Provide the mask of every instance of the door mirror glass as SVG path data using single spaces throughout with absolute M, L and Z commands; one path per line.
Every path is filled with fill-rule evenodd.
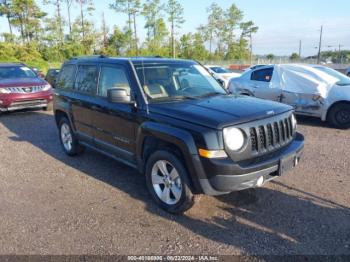
M 125 87 L 119 87 L 117 88 L 112 88 L 107 90 L 107 96 L 108 102 L 113 103 L 123 103 L 125 104 L 130 103 L 132 102 L 131 97 L 129 91 L 128 93 L 129 88 Z

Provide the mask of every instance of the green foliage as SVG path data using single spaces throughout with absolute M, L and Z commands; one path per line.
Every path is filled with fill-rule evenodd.
M 249 58 L 250 53 L 249 46 L 252 34 L 257 32 L 258 28 L 252 21 L 243 22 L 243 12 L 233 3 L 226 11 L 215 2 L 207 9 L 208 15 L 207 24 L 199 27 L 197 31 L 181 35 L 177 35 L 185 21 L 183 15 L 184 11 L 182 6 L 178 0 L 167 0 L 163 5 L 161 0 L 112 0 L 110 7 L 117 12 L 127 16 L 126 24 L 121 27 L 116 26 L 110 31 L 103 20 L 102 29 L 97 29 L 91 19 L 94 9 L 93 0 L 42 0 L 44 4 L 52 6 L 55 10 L 54 14 L 49 16 L 41 10 L 38 4 L 38 0 L 2 0 L 0 4 L 0 14 L 8 24 L 8 32 L 1 34 L 0 43 L 0 61 L 13 62 L 23 62 L 46 71 L 49 66 L 58 66 L 64 61 L 76 56 L 98 54 L 102 54 L 110 56 L 130 56 L 141 55 L 150 56 L 177 57 L 200 60 L 236 60 Z M 143 15 L 145 22 L 144 27 L 148 33 L 146 38 L 141 44 L 138 37 L 136 20 L 139 15 Z M 70 13 L 71 8 L 79 8 L 79 15 L 72 19 Z M 344 60 L 348 54 L 344 53 Z M 64 17 L 68 18 L 67 22 Z
M 271 61 L 276 57 L 272 54 L 269 54 L 265 57 L 269 60 Z
M 290 55 L 290 59 L 295 61 L 300 59 L 300 58 L 299 54 L 295 53 L 292 53 L 291 57 Z

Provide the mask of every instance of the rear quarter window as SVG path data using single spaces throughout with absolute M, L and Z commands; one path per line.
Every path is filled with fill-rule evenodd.
M 61 70 L 57 80 L 56 87 L 62 89 L 72 89 L 74 85 L 76 72 L 77 69 L 75 65 L 64 65 Z
M 266 68 L 264 69 L 257 70 L 253 72 L 252 72 L 251 76 L 251 80 L 265 82 L 270 82 L 272 78 L 273 72 L 273 68 Z

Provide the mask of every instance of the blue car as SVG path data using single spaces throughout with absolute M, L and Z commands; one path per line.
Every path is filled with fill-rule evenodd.
M 346 74 L 349 78 L 350 76 L 350 69 L 349 67 L 346 71 Z

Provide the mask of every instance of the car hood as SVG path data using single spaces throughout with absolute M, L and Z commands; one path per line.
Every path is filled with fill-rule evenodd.
M 245 96 L 225 95 L 221 95 L 207 99 L 187 100 L 178 102 L 158 103 L 149 104 L 149 112 L 163 115 L 180 120 L 212 128 L 219 129 L 232 125 L 240 124 L 269 117 L 275 114 L 280 114 L 292 110 L 292 107 L 279 103 Z
M 38 78 L 17 78 L 15 79 L 0 79 L 0 88 L 13 87 L 28 87 L 33 86 L 44 85 L 48 83 L 42 79 Z

